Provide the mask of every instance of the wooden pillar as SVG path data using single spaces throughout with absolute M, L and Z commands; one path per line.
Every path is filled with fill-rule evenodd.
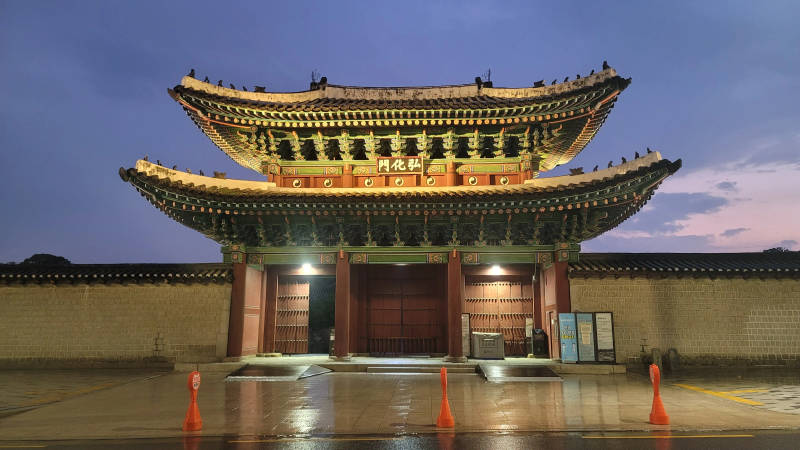
M 461 318 L 463 306 L 464 290 L 464 279 L 462 274 L 462 270 L 460 252 L 454 249 L 450 254 L 448 259 L 447 274 L 447 286 L 448 354 L 445 360 L 449 362 L 467 362 L 463 352 Z
M 543 313 L 544 328 L 548 334 L 550 357 L 555 359 L 560 358 L 560 342 L 558 324 L 558 313 L 567 312 L 571 312 L 571 305 L 568 280 L 567 276 L 568 262 L 556 262 L 551 265 L 540 270 L 540 284 L 541 306 Z
M 571 312 L 571 304 L 568 277 L 568 262 L 555 262 L 551 268 L 555 273 L 554 279 L 556 284 L 555 287 L 556 303 L 558 312 Z
M 361 270 L 363 266 L 356 265 L 350 269 L 350 291 L 348 308 L 350 313 L 349 324 L 349 351 L 354 353 L 358 352 L 359 331 L 360 333 L 359 324 L 360 300 L 360 286 Z
M 335 335 L 334 354 L 337 359 L 349 359 L 349 329 L 350 313 L 349 309 L 350 297 L 350 272 L 349 257 L 347 253 L 340 249 L 337 259 L 336 270 L 335 303 Z
M 539 265 L 534 265 L 534 275 L 532 283 L 533 305 L 534 328 L 543 329 L 544 327 L 544 312 L 542 307 L 541 282 L 542 272 L 540 269 Z
M 265 303 L 264 340 L 263 351 L 266 353 L 273 353 L 276 351 L 275 342 L 276 336 L 277 314 L 278 275 L 277 267 L 273 266 L 267 269 L 265 273 L 266 282 L 265 283 Z
M 446 163 L 445 186 L 456 186 L 456 181 L 457 175 L 455 163 L 453 161 L 449 161 Z
M 342 187 L 348 188 L 353 187 L 353 167 L 349 164 L 345 164 L 343 168 Z
M 265 265 L 261 275 L 260 309 L 261 313 L 259 322 L 258 337 L 258 353 L 265 353 L 264 337 L 265 339 L 266 313 L 266 294 L 267 270 Z
M 231 302 L 229 320 L 227 356 L 234 358 L 254 354 L 258 351 L 259 337 L 259 330 L 262 313 L 261 304 L 262 270 L 249 267 L 244 263 L 233 263 L 233 282 L 231 292 Z

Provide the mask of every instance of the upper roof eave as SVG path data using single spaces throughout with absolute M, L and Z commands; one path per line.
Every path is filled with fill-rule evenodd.
M 207 83 L 188 76 L 183 77 L 176 90 L 185 89 L 210 95 L 236 102 L 279 103 L 287 104 L 308 102 L 323 99 L 371 101 L 409 101 L 465 98 L 482 96 L 500 99 L 544 99 L 567 94 L 602 84 L 619 76 L 613 67 L 576 80 L 546 86 L 517 88 L 501 87 L 480 87 L 476 84 L 411 87 L 364 87 L 327 84 L 325 88 L 296 92 L 254 92 L 228 88 Z

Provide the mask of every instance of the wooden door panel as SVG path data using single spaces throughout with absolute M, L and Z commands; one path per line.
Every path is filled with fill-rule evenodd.
M 527 354 L 525 346 L 525 318 L 533 318 L 532 288 L 530 283 L 524 277 L 492 278 L 475 276 L 477 277 L 468 277 L 465 288 L 464 311 L 470 313 L 470 332 L 497 332 L 503 334 L 506 355 L 513 356 L 519 356 Z
M 436 280 L 441 271 L 420 267 L 383 267 L 370 269 L 370 276 L 367 283 L 368 337 L 368 352 L 378 354 L 437 353 L 442 345 L 443 330 L 440 321 L 444 300 L 442 280 Z
M 278 281 L 278 288 L 275 347 L 277 352 L 289 354 L 308 353 L 309 290 L 310 286 L 307 280 L 296 277 L 280 277 Z

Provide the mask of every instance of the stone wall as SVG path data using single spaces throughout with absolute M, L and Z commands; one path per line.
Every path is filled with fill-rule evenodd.
M 218 284 L 212 283 L 170 284 L 165 283 L 57 285 L 36 284 L 0 286 L 0 367 L 39 367 L 117 365 L 142 365 L 163 362 L 206 362 L 220 360 L 226 356 L 231 287 L 230 283 Z
M 572 311 L 610 311 L 614 313 L 615 342 L 618 362 L 632 364 L 639 360 L 644 338 L 646 351 L 656 347 L 664 352 L 671 348 L 678 350 L 683 364 L 698 365 L 749 364 L 782 364 L 797 365 L 800 361 L 800 279 L 721 278 L 680 278 L 611 277 L 574 277 L 569 279 Z

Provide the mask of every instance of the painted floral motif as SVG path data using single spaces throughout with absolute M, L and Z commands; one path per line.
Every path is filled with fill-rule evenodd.
M 463 253 L 462 256 L 462 263 L 465 264 L 475 264 L 479 262 L 479 257 L 478 253 Z
M 552 254 L 548 252 L 543 252 L 545 253 L 537 253 L 537 259 L 539 263 L 546 264 L 552 263 L 553 257 L 552 259 Z
M 323 253 L 319 255 L 320 260 L 320 264 L 335 264 L 336 262 L 336 255 L 332 253 Z
M 442 253 L 428 253 L 427 256 L 427 262 L 433 264 L 440 264 L 445 263 L 445 255 Z
M 366 253 L 353 253 L 350 257 L 350 263 L 353 264 L 366 264 L 368 261 L 368 257 Z

